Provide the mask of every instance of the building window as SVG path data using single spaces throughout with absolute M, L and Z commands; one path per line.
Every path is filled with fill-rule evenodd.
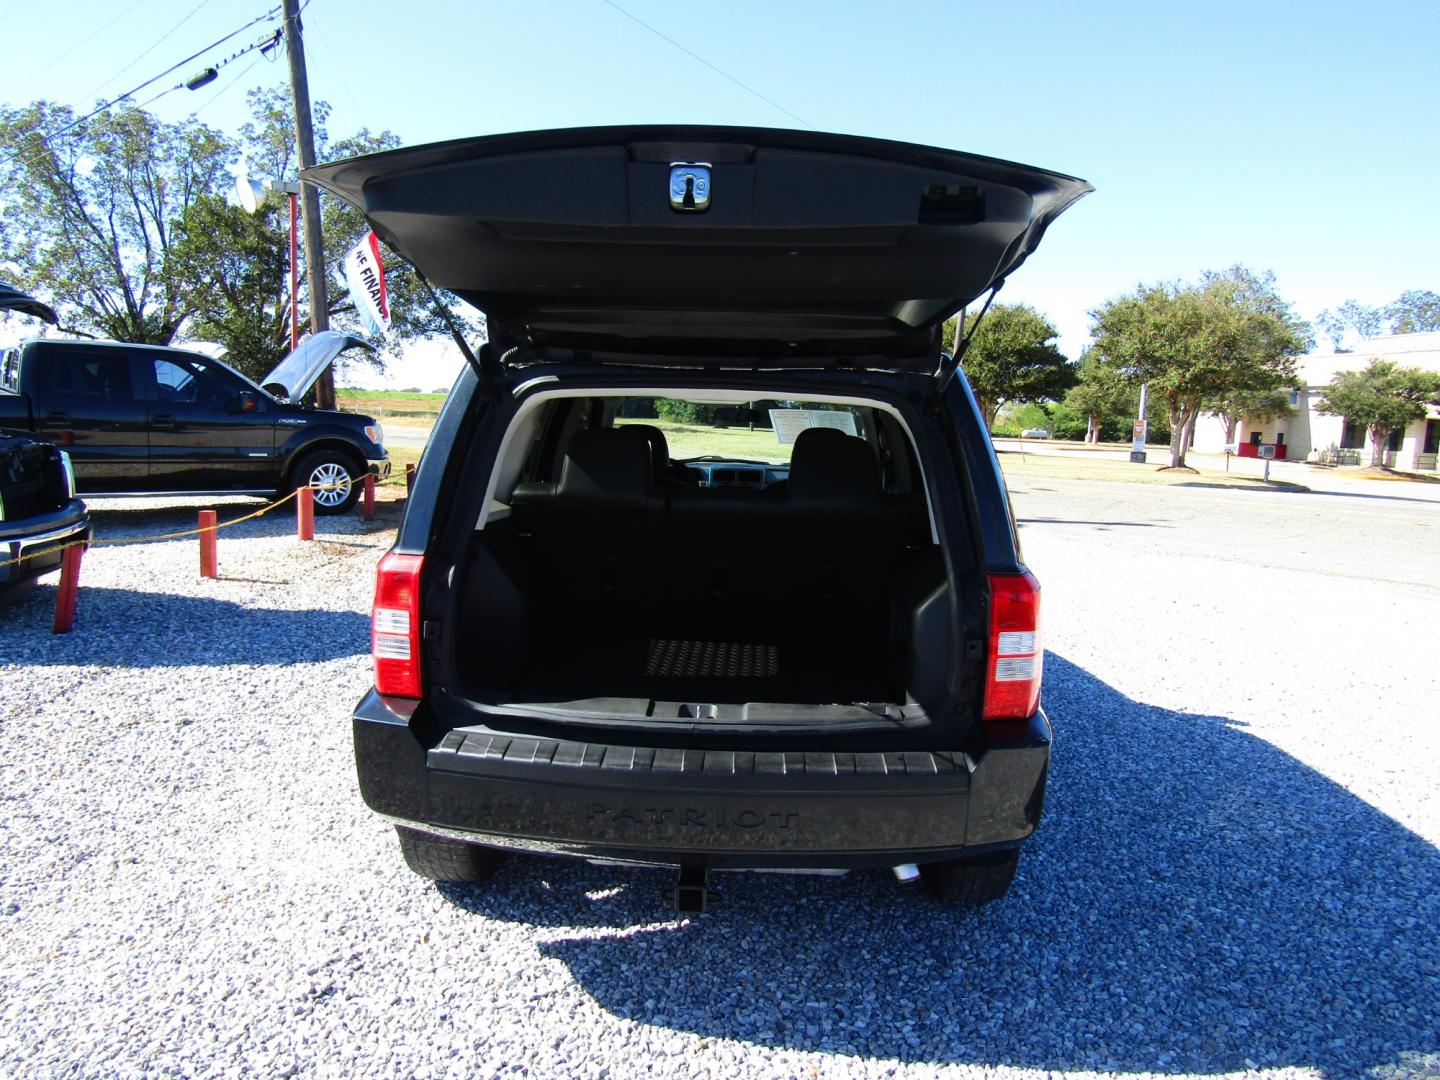
M 1289 402 L 1292 407 L 1298 406 L 1299 402 L 1299 395 L 1298 391 L 1292 391 L 1289 396 Z
M 1386 448 L 1389 451 L 1398 451 L 1401 449 L 1405 432 L 1403 428 L 1398 428 L 1391 431 L 1387 439 Z
M 1363 426 L 1347 419 L 1344 423 L 1340 445 L 1340 449 L 1363 449 L 1365 444 L 1366 431 Z
M 1276 438 L 1276 446 L 1281 446 L 1285 445 L 1285 435 L 1282 431 L 1282 433 L 1277 433 Z
M 1422 453 L 1433 454 L 1440 452 L 1440 420 L 1431 419 L 1426 421 Z
M 1262 433 L 1257 431 L 1249 433 L 1249 441 L 1250 445 L 1257 446 L 1261 444 L 1262 440 Z

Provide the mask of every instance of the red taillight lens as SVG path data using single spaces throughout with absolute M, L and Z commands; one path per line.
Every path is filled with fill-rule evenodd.
M 1036 580 L 1028 571 L 1020 574 L 989 574 L 990 598 L 989 655 L 983 716 L 987 720 L 1028 719 L 1038 707 L 1042 674 L 1043 649 L 1040 637 L 1039 612 L 1040 588 Z
M 418 699 L 422 696 L 421 675 L 419 589 L 423 557 L 390 552 L 383 557 L 378 568 L 372 616 L 372 655 L 374 662 L 376 690 L 383 695 Z

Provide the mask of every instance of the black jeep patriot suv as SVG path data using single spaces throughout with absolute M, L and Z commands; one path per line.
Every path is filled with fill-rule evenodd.
M 1040 704 L 1039 587 L 1022 562 L 1004 483 L 960 362 L 941 351 L 942 321 L 993 290 L 1030 255 L 1054 217 L 1091 188 L 1071 177 L 988 158 L 864 138 L 744 128 L 645 127 L 510 134 L 401 150 L 316 167 L 305 176 L 362 209 L 379 235 L 427 277 L 487 313 L 490 342 L 461 375 L 434 430 L 395 546 L 380 563 L 373 613 L 374 687 L 354 712 L 354 739 L 363 798 L 396 825 L 408 865 L 430 879 L 480 881 L 508 848 L 677 868 L 676 909 L 703 911 L 710 870 L 895 868 L 945 897 L 979 904 L 1003 894 L 1041 813 L 1052 734 Z

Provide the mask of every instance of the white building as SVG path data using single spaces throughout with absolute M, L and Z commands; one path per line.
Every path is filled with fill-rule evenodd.
M 1354 351 L 1345 353 L 1313 353 L 1300 358 L 1296 365 L 1302 381 L 1290 394 L 1293 416 L 1261 422 L 1241 421 L 1234 436 L 1241 456 L 1259 456 L 1261 446 L 1274 446 L 1276 457 L 1294 460 L 1328 460 L 1340 463 L 1368 465 L 1373 457 L 1368 430 L 1339 416 L 1328 415 L 1317 410 L 1324 390 L 1339 371 L 1362 370 L 1374 359 L 1387 359 L 1401 365 L 1440 373 L 1440 332 L 1382 336 L 1361 342 Z M 1440 438 L 1440 408 L 1431 405 L 1425 418 L 1412 423 L 1405 431 L 1394 433 L 1388 441 L 1384 461 L 1391 467 L 1409 470 L 1436 470 Z M 1223 453 L 1225 445 L 1225 421 L 1217 415 L 1204 415 L 1196 423 L 1194 450 L 1201 452 Z

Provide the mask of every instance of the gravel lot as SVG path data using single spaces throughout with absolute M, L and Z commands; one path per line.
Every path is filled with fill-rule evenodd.
M 350 759 L 348 711 L 367 681 L 370 572 L 389 538 L 385 522 L 320 519 L 321 541 L 298 544 L 288 515 L 222 533 L 219 582 L 198 580 L 194 541 L 95 549 L 86 558 L 76 631 L 52 636 L 53 579 L 0 610 L 0 1074 L 85 1076 L 296 1074 L 331 1076 L 908 1076 L 1118 1071 L 1143 1074 L 1440 1075 L 1440 730 L 1438 505 L 1394 483 L 1373 497 L 1023 481 L 1014 493 L 1028 558 L 1046 586 L 1047 702 L 1059 739 L 1047 816 L 1008 899 L 977 914 L 957 914 L 877 873 L 837 878 L 725 877 L 714 913 L 677 925 L 659 900 L 664 874 L 515 858 L 483 889 L 435 888 L 404 870 L 390 830 L 360 804 Z M 194 507 L 96 503 L 100 536 L 141 535 L 189 525 Z

